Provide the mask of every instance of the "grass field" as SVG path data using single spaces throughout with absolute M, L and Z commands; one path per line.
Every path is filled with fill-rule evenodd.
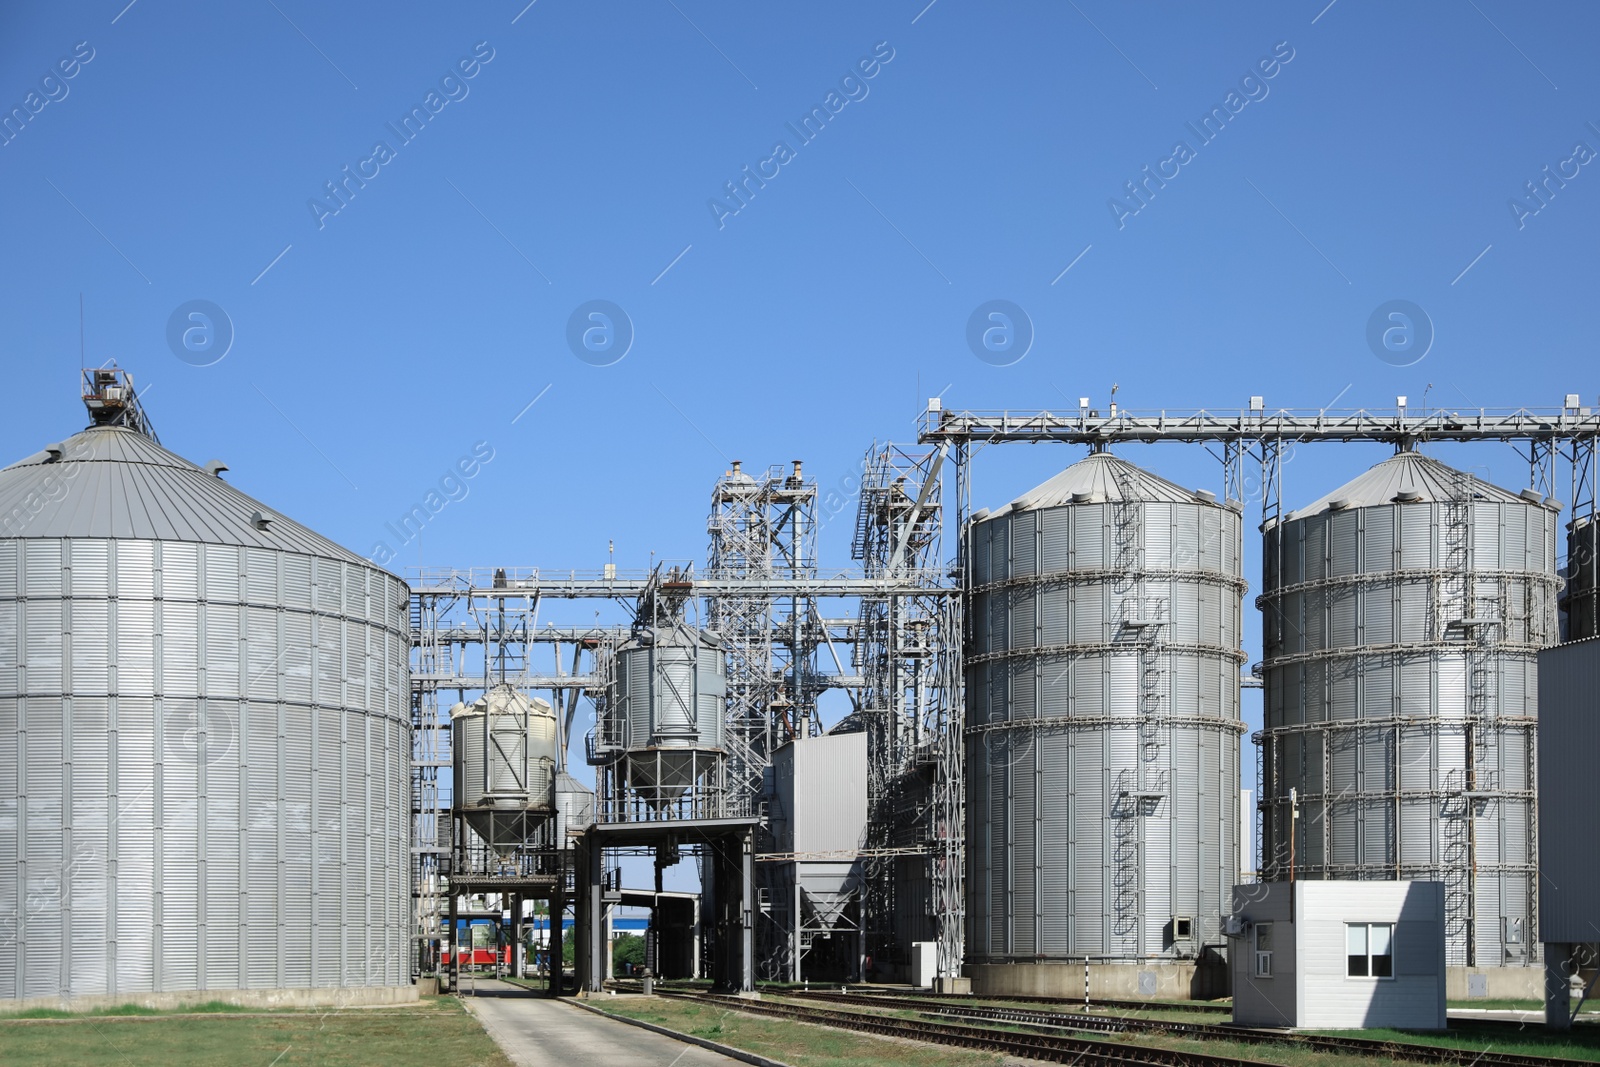
M 592 1001 L 608 1012 L 642 1020 L 785 1062 L 795 1067 L 978 1067 L 999 1067 L 1001 1056 L 882 1038 L 772 1018 L 744 1015 L 718 1006 L 673 1000 L 622 998 Z
M 162 1013 L 123 1009 L 104 1014 L 71 1016 L 57 1021 L 58 1012 L 0 1020 L 0 1064 L 69 1067 L 112 1064 L 124 1067 L 298 1067 L 365 1067 L 376 1064 L 397 1067 L 512 1067 L 478 1023 L 451 998 L 426 998 L 415 1007 L 319 1012 L 243 1013 L 237 1008 L 198 1014 Z

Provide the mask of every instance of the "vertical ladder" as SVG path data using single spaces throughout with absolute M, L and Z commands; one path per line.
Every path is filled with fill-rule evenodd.
M 1113 818 L 1113 933 L 1117 938 L 1132 942 L 1136 937 L 1138 926 L 1139 855 L 1138 836 L 1141 802 L 1137 796 L 1137 769 L 1123 769 L 1117 773 L 1113 792 L 1111 813 Z
M 1132 640 L 1136 678 L 1135 717 L 1137 744 L 1133 766 L 1118 768 L 1112 800 L 1113 839 L 1112 904 L 1113 932 L 1123 952 L 1137 955 L 1142 951 L 1140 825 L 1145 805 L 1142 796 L 1160 767 L 1159 723 L 1165 686 L 1164 658 L 1152 648 L 1161 620 L 1147 619 L 1141 579 L 1142 507 L 1124 471 L 1112 465 L 1112 476 L 1119 492 L 1112 508 L 1113 592 L 1119 597 L 1119 616 L 1115 641 Z
M 1445 885 L 1447 964 L 1455 966 L 1468 965 L 1468 844 L 1471 801 L 1464 795 L 1466 788 L 1466 772 L 1458 767 L 1446 773 L 1443 783 L 1443 795 L 1440 806 L 1442 879 Z
M 1444 509 L 1443 562 L 1436 641 L 1458 640 L 1463 643 L 1464 694 L 1462 758 L 1465 766 L 1446 772 L 1440 806 L 1442 875 L 1445 883 L 1447 962 L 1453 965 L 1473 965 L 1472 945 L 1472 888 L 1470 880 L 1472 800 L 1464 795 L 1473 788 L 1472 779 L 1482 732 L 1479 723 L 1487 705 L 1485 668 L 1492 669 L 1478 647 L 1481 639 L 1476 619 L 1472 542 L 1473 476 L 1458 471 Z M 1435 724 L 1435 738 L 1443 741 L 1443 722 Z
M 1159 772 L 1163 765 L 1161 759 L 1162 729 L 1167 718 L 1170 687 L 1168 672 L 1168 658 L 1163 647 L 1163 637 L 1166 621 L 1166 603 L 1162 597 L 1143 598 L 1139 655 L 1139 728 L 1140 760 L 1153 771 Z

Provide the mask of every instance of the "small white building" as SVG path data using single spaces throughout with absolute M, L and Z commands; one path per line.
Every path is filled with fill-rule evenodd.
M 1322 1029 L 1386 1027 L 1438 1031 L 1446 1028 L 1445 903 L 1443 882 L 1303 881 L 1236 885 L 1229 924 L 1235 1024 L 1251 1026 Z

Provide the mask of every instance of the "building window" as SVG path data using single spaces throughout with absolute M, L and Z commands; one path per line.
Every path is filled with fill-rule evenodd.
M 1394 974 L 1392 942 L 1393 925 L 1385 923 L 1347 923 L 1347 975 L 1353 977 L 1392 978 Z
M 1254 928 L 1255 956 L 1255 976 L 1259 978 L 1272 977 L 1273 940 L 1273 923 L 1259 923 Z

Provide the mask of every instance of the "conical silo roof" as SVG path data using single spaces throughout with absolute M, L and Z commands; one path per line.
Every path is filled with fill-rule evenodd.
M 1013 512 L 1053 507 L 1074 503 L 1127 500 L 1145 502 L 1196 503 L 1196 493 L 1108 453 L 1093 453 L 1012 501 L 1005 510 Z
M 1447 502 L 1451 499 L 1462 479 L 1471 478 L 1472 495 L 1475 500 L 1529 504 L 1538 503 L 1465 473 L 1439 461 L 1416 452 L 1408 451 L 1398 453 L 1310 504 L 1291 513 L 1289 519 L 1303 518 L 1333 509 L 1336 503 L 1341 509 L 1377 506 L 1400 502 L 1413 503 Z
M 0 471 L 0 537 L 131 539 L 257 547 L 373 566 L 369 561 L 276 512 L 206 470 L 174 454 L 143 433 L 117 426 L 94 426 Z M 268 521 L 263 526 L 255 520 L 258 513 Z

